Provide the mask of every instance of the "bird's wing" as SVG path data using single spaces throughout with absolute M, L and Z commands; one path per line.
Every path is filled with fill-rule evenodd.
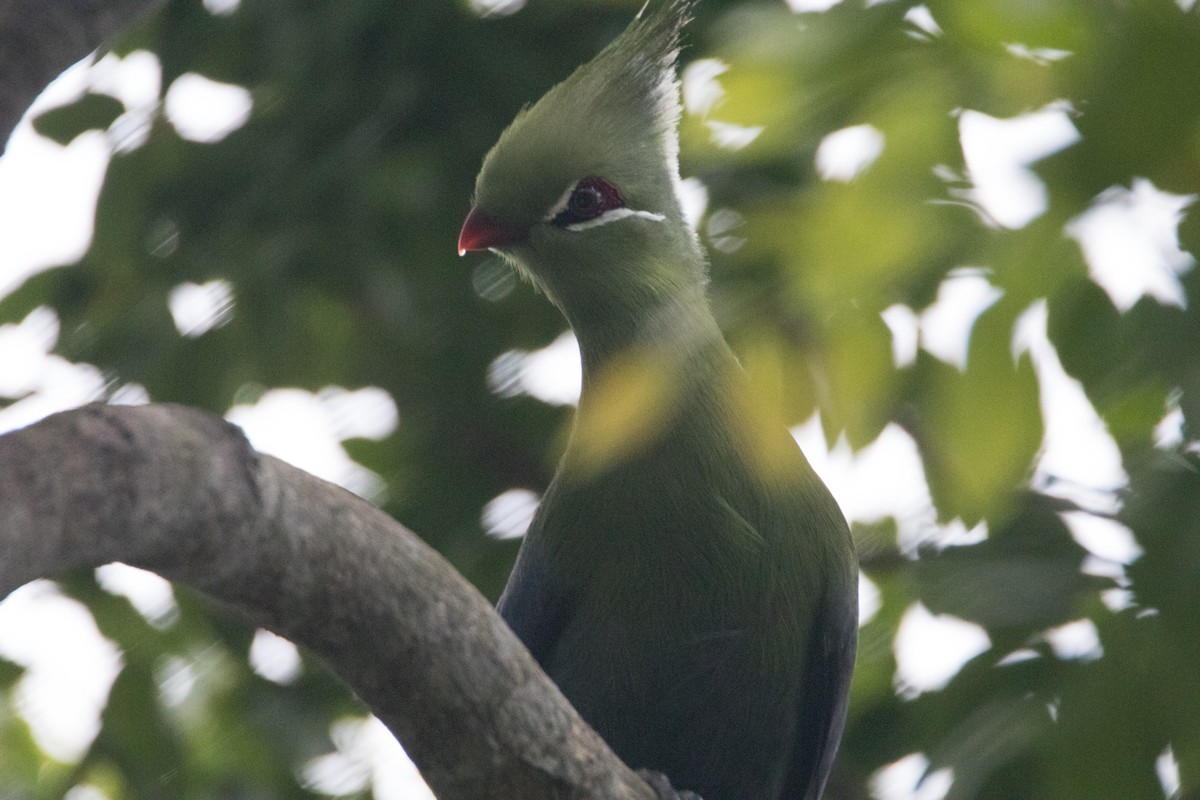
M 815 620 L 798 711 L 796 737 L 793 751 L 796 756 L 780 800 L 819 800 L 830 772 L 845 723 L 857 640 L 857 605 L 846 601 L 855 596 L 837 588 L 827 588 L 821 610 Z
M 542 667 L 546 668 L 548 658 L 559 638 L 569 616 L 570 606 L 569 593 L 561 576 L 557 575 L 550 562 L 530 540 L 526 539 L 508 582 L 497 604 L 497 611 Z

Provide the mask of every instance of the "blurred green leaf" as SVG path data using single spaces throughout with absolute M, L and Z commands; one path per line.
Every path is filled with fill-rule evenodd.
M 125 105 L 111 95 L 89 92 L 79 99 L 70 104 L 52 109 L 38 115 L 33 121 L 34 128 L 38 133 L 63 145 L 67 145 L 79 135 L 90 130 L 106 130 L 116 118 L 125 112 Z
M 921 601 L 933 612 L 949 614 L 984 626 L 991 634 L 1005 633 L 1008 640 L 1018 642 L 1033 634 L 1084 616 L 1095 591 L 1111 587 L 1113 582 L 1081 574 L 1081 568 L 1087 551 L 1074 541 L 1059 514 L 1072 507 L 1030 492 L 1000 529 L 991 530 L 986 540 L 977 544 L 947 548 L 938 552 L 923 554 L 915 567 Z
M 1122 314 L 1094 280 L 1066 225 L 1107 189 L 1148 177 L 1161 191 L 1200 194 L 1200 10 L 1172 0 L 989 0 L 837 4 L 826 12 L 794 14 L 779 0 L 704 0 L 682 57 L 722 59 L 721 101 L 682 120 L 683 175 L 703 181 L 709 212 L 698 229 L 712 256 L 712 295 L 722 326 L 765 397 L 796 424 L 819 410 L 827 439 L 860 452 L 893 422 L 916 440 L 934 508 L 915 497 L 908 517 L 855 525 L 866 573 L 879 591 L 879 611 L 862 629 L 850 721 L 829 799 L 866 797 L 877 770 L 913 752 L 955 772 L 949 798 L 1161 798 L 1154 762 L 1170 746 L 1186 797 L 1200 786 L 1200 644 L 1199 466 L 1190 445 L 1200 434 L 1200 269 L 1179 276 L 1188 302 L 1181 309 L 1146 298 Z M 488 370 L 503 353 L 544 348 L 566 327 L 557 311 L 523 282 L 477 281 L 481 263 L 456 258 L 454 245 L 481 158 L 514 114 L 606 44 L 639 8 L 639 0 L 530 3 L 509 17 L 481 19 L 460 2 L 277 3 L 247 0 L 223 16 L 192 0 L 175 0 L 110 52 L 152 51 L 162 67 L 161 95 L 187 72 L 247 88 L 255 106 L 246 124 L 215 144 L 185 140 L 163 113 L 152 118 L 145 143 L 113 155 L 102 189 L 91 247 L 79 262 L 39 273 L 0 301 L 0 322 L 16 322 L 43 305 L 60 317 L 56 355 L 95 365 L 114 387 L 136 381 L 153 397 L 224 412 L 275 387 L 380 386 L 396 401 L 401 425 L 385 441 L 350 441 L 347 452 L 386 482 L 386 510 L 421 534 L 492 598 L 502 587 L 519 542 L 491 540 L 480 531 L 482 506 L 507 489 L 545 490 L 571 410 L 491 391 Z M 100 735 L 81 765 L 57 765 L 38 750 L 10 698 L 19 670 L 0 662 L 0 791 L 48 793 L 86 779 L 117 797 L 310 797 L 295 778 L 304 761 L 329 749 L 329 723 L 362 707 L 317 666 L 286 688 L 260 678 L 247 665 L 250 632 L 182 590 L 179 619 L 161 629 L 84 577 L 66 582 L 125 656 Z M 1144 553 L 1103 578 L 1081 572 L 1088 553 L 1061 521 L 1071 502 L 1031 492 L 1030 479 L 1043 439 L 1042 390 L 1028 353 L 1013 357 L 1014 327 L 1027 308 L 1046 302 L 1049 337 L 1068 376 L 1080 383 L 1120 448 L 1131 488 L 1108 498 Z M 1045 186 L 1046 211 L 1019 229 L 995 228 L 974 200 L 958 124 L 965 108 L 1006 119 L 1058 102 L 1082 140 L 1017 174 Z M 939 691 L 897 696 L 894 638 L 903 615 L 916 603 L 982 625 L 992 643 Z M 890 307 L 918 318 L 958 268 L 978 269 L 1003 296 L 973 323 L 963 371 L 918 348 L 911 364 L 896 366 L 901 343 L 879 315 Z M 175 286 L 218 280 L 231 287 L 232 318 L 197 337 L 179 333 L 168 304 Z M 883 151 L 848 181 L 823 178 L 815 159 L 825 136 L 861 124 L 883 135 Z M 93 93 L 38 117 L 36 129 L 64 144 L 85 130 L 108 128 L 125 107 L 109 95 Z M 975 545 L 900 551 L 899 530 L 939 541 L 934 521 L 987 521 L 988 539 Z M 1045 630 L 1078 619 L 1096 626 L 1104 655 L 1096 660 L 1059 658 Z M 194 693 L 177 706 L 162 698 L 163 673 L 182 662 L 201 670 Z M 709 122 L 763 127 L 741 150 L 719 144 Z M 1163 416 L 1177 408 L 1183 441 L 1155 450 Z M 1182 249 L 1200 248 L 1200 214 L 1191 206 L 1179 230 Z
M 985 518 L 994 523 L 1004 523 L 1011 512 L 1008 492 L 1024 480 L 1043 437 L 1037 381 L 1028 355 L 1014 360 L 1011 342 L 1016 309 L 1003 300 L 980 316 L 972 334 L 966 370 L 962 372 L 921 352 L 909 378 L 917 391 L 916 439 L 921 450 L 934 503 L 943 519 L 960 518 L 969 526 Z

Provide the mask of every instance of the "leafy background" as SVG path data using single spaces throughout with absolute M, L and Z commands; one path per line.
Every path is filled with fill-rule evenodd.
M 1195 447 L 1200 410 L 1200 272 L 1183 272 L 1181 303 L 1146 298 L 1120 309 L 1096 282 L 1067 226 L 1107 190 L 1146 179 L 1165 193 L 1200 192 L 1200 11 L 1168 0 L 948 0 L 841 3 L 822 13 L 793 14 L 782 1 L 705 0 L 689 33 L 685 60 L 721 59 L 724 100 L 710 116 L 764 131 L 741 150 L 719 146 L 701 113 L 683 119 L 683 172 L 706 185 L 714 302 L 731 343 L 796 424 L 819 412 L 825 436 L 861 449 L 895 422 L 917 442 L 939 522 L 987 523 L 976 543 L 944 546 L 931 519 L 927 536 L 904 539 L 897 518 L 854 525 L 865 575 L 879 591 L 879 608 L 863 627 L 849 726 L 828 797 L 870 797 L 878 770 L 916 752 L 932 774 L 922 798 L 1161 798 L 1178 770 L 1177 797 L 1200 797 L 1200 455 Z M 118 55 L 148 49 L 161 63 L 163 92 L 188 72 L 249 89 L 255 105 L 247 123 L 215 144 L 185 140 L 160 110 L 142 142 L 119 147 L 104 180 L 91 247 L 80 261 L 38 274 L 0 302 L 0 321 L 16 322 L 45 306 L 61 320 L 56 353 L 101 369 L 110 397 L 138 384 L 153 398 L 225 412 L 274 388 L 380 387 L 394 399 L 401 422 L 387 439 L 346 441 L 350 456 L 380 477 L 376 496 L 388 511 L 433 544 L 490 597 L 498 595 L 517 547 L 481 531 L 483 506 L 512 487 L 541 491 L 551 474 L 570 409 L 493 389 L 488 370 L 502 353 L 546 347 L 565 327 L 550 304 L 484 257 L 460 261 L 452 249 L 481 157 L 514 113 L 611 40 L 640 4 L 629 0 L 542 1 L 487 19 L 460 1 L 244 2 L 232 13 L 216 15 L 194 0 L 179 0 L 115 46 Z M 283 686 L 246 666 L 253 634 L 183 590 L 172 618 L 154 624 L 85 574 L 63 582 L 124 654 L 98 736 L 79 763 L 60 763 L 39 749 L 17 707 L 18 665 L 0 668 L 0 797 L 54 797 L 85 783 L 111 798 L 320 797 L 302 765 L 333 748 L 332 721 L 361 712 L 353 699 L 312 663 Z M 1084 506 L 1130 527 L 1142 554 L 1099 575 L 1065 521 L 1083 500 L 1036 467 L 1047 430 L 1032 356 L 1012 345 L 1021 319 L 1043 301 L 1057 358 L 1081 385 L 1118 446 L 1129 484 Z M 1046 211 L 1024 225 L 999 225 L 971 201 L 959 126 L 965 108 L 1003 119 L 1065 101 L 1080 140 L 1033 165 L 1046 190 Z M 926 352 L 897 361 L 884 311 L 928 308 L 966 266 L 1001 293 L 972 326 L 964 367 Z M 913 604 L 983 626 L 990 644 L 939 690 L 914 693 L 897 686 L 894 637 Z M 812 165 L 823 136 L 865 122 L 884 134 L 883 154 L 852 182 L 822 181 Z M 232 313 L 202 336 L 181 336 L 167 307 L 175 286 L 219 280 L 231 286 Z M 37 120 L 40 132 L 64 142 L 91 128 L 119 130 L 122 102 L 99 91 Z M 1079 659 L 1057 651 L 1046 631 L 1090 619 L 1103 652 Z M 185 703 L 164 697 L 164 664 L 204 663 Z M 1197 253 L 1200 224 L 1192 212 L 1179 225 L 1180 248 Z

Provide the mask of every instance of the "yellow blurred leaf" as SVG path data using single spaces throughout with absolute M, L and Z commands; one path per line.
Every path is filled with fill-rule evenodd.
M 585 475 L 597 474 L 630 457 L 662 434 L 678 398 L 677 369 L 666 355 L 652 348 L 635 348 L 617 355 L 597 371 L 585 399 L 581 401 L 572 433 L 571 465 Z

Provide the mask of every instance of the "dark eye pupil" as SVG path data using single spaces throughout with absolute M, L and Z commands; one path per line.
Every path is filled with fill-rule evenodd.
M 602 204 L 603 198 L 599 190 L 593 186 L 583 186 L 574 191 L 568 203 L 568 208 L 576 214 L 583 215 L 594 212 Z

